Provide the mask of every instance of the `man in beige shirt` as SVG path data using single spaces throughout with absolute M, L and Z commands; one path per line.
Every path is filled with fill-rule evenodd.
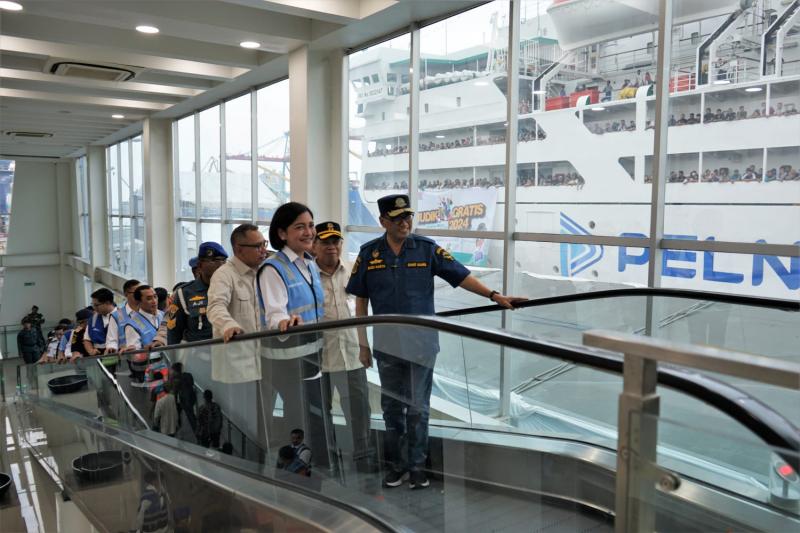
M 209 286 L 207 315 L 212 325 L 214 338 L 223 337 L 227 344 L 235 335 L 258 332 L 259 322 L 255 291 L 255 281 L 257 269 L 267 257 L 267 241 L 255 225 L 243 224 L 232 230 L 231 241 L 234 256 L 214 272 Z M 261 379 L 260 359 L 258 345 L 255 341 L 231 343 L 224 346 L 216 345 L 212 351 L 212 379 L 230 383 L 246 382 Z
M 325 332 L 322 362 L 322 376 L 323 400 L 326 411 L 330 413 L 334 388 L 338 391 L 345 420 L 351 431 L 353 443 L 353 459 L 360 471 L 375 469 L 374 447 L 370 445 L 370 409 L 366 369 L 359 360 L 359 347 L 356 328 Z M 350 274 L 350 267 L 341 260 L 343 238 L 339 224 L 335 222 L 324 222 L 317 225 L 313 249 L 324 292 L 324 321 L 352 318 L 349 305 L 353 297 L 348 295 L 345 290 Z

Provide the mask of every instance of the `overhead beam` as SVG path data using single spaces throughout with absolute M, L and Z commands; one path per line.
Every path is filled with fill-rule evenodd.
M 0 68 L 0 78 L 6 78 L 19 80 L 54 83 L 64 85 L 86 88 L 117 90 L 136 93 L 152 94 L 187 97 L 194 96 L 202 92 L 201 90 L 148 83 L 131 82 L 117 82 L 60 76 L 52 74 L 16 69 Z
M 0 35 L 0 51 L 21 53 L 61 58 L 79 58 L 84 62 L 111 63 L 142 67 L 165 72 L 179 73 L 186 76 L 209 78 L 225 81 L 239 76 L 245 73 L 248 69 L 152 55 L 123 51 L 101 46 L 92 46 L 76 45 L 19 37 Z
M 156 103 L 145 101 L 103 97 L 87 96 L 68 94 L 59 94 L 58 99 L 62 102 L 96 106 L 157 111 L 164 110 L 173 104 Z M 42 91 L 31 91 L 14 89 L 0 88 L 0 97 L 52 101 L 54 97 L 53 93 Z

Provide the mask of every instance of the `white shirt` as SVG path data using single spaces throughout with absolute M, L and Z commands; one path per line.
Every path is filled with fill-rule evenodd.
M 359 359 L 359 347 L 356 328 L 347 328 L 324 332 L 324 347 L 322 359 L 322 372 L 348 371 L 362 368 L 363 366 Z M 345 289 L 350 275 L 350 265 L 340 260 L 339 264 L 333 274 L 326 273 L 323 269 L 319 267 L 321 282 L 324 293 L 324 321 L 335 320 L 350 318 L 354 316 L 349 305 L 354 302 L 354 297 L 348 294 Z
M 267 329 L 278 329 L 280 322 L 291 317 L 287 312 L 288 300 L 288 293 L 285 283 L 275 268 L 268 267 L 263 269 L 261 275 L 257 281 L 264 301 Z M 290 261 L 295 264 L 307 282 L 311 283 L 310 265 L 313 261 L 307 257 L 301 257 L 286 246 L 281 250 Z
M 126 340 L 126 348 L 138 349 L 142 348 L 141 339 L 139 334 L 133 326 L 127 324 L 125 328 Z M 157 315 L 150 314 L 140 309 L 137 313 L 154 326 L 157 332 L 160 322 Z
M 112 348 L 116 350 L 119 349 L 117 320 L 110 320 L 110 315 L 103 317 L 104 321 L 104 325 L 107 325 L 107 330 L 105 348 Z M 125 308 L 126 315 L 131 315 L 129 314 L 134 311 L 126 301 Z M 127 332 L 126 330 L 126 343 L 127 341 Z M 118 310 L 115 308 L 114 313 Z

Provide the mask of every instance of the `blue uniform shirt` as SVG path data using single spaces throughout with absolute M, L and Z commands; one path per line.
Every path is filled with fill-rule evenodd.
M 459 286 L 470 273 L 468 269 L 455 260 L 451 254 L 427 237 L 412 234 L 407 237 L 399 256 L 395 255 L 387 243 L 385 235 L 362 246 L 346 289 L 348 293 L 370 300 L 373 314 L 399 314 L 434 315 L 434 276 L 439 276 L 454 287 Z M 382 326 L 374 328 L 374 350 L 431 366 L 439 350 L 438 332 L 427 329 L 416 329 L 412 332 L 409 327 Z

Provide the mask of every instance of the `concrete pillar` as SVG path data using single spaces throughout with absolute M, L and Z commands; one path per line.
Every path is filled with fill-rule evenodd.
M 342 82 L 344 57 L 341 52 L 318 54 L 303 46 L 289 53 L 291 171 L 291 199 L 309 205 L 318 221 L 333 218 L 341 220 L 346 199 L 343 168 L 346 163 L 342 151 L 344 132 L 342 114 L 347 108 L 342 95 Z
M 145 119 L 142 134 L 144 199 L 145 211 L 145 232 L 147 247 L 147 269 L 150 282 L 155 286 L 172 287 L 175 282 L 175 276 L 174 207 L 173 196 L 171 119 Z
M 76 310 L 88 303 L 77 299 L 73 280 L 72 269 L 66 261 L 67 257 L 73 254 L 77 240 L 73 238 L 73 224 L 77 217 L 77 209 L 74 165 L 71 160 L 67 162 L 56 163 L 56 181 L 58 237 L 58 250 L 60 261 L 60 267 L 59 271 L 61 298 L 61 316 L 72 317 Z
M 87 174 L 89 205 L 89 228 L 91 248 L 91 254 L 90 261 L 93 268 L 109 265 L 108 227 L 107 196 L 107 180 L 105 168 L 105 160 L 106 154 L 105 147 L 99 146 L 87 146 L 86 150 L 87 160 Z

